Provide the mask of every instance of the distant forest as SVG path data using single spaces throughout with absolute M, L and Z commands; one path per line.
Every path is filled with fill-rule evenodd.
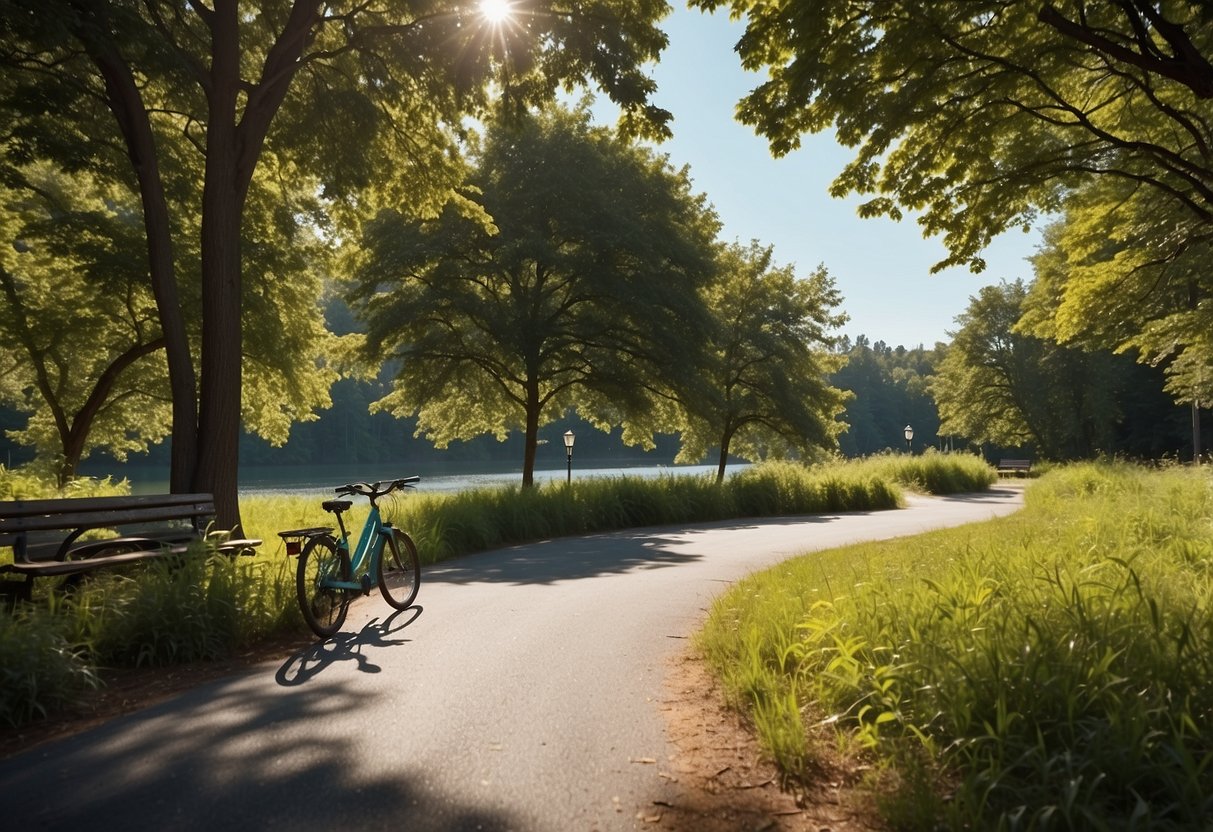
M 296 424 L 286 445 L 275 448 L 256 436 L 245 434 L 241 448 L 241 466 L 310 465 L 392 462 L 425 465 L 522 462 L 522 436 L 512 435 L 502 443 L 490 436 L 437 449 L 426 439 L 414 437 L 416 419 L 398 420 L 385 413 L 370 414 L 369 405 L 384 394 L 385 384 L 343 379 L 332 389 L 333 406 L 312 422 Z M 853 341 L 843 337 L 837 349 L 849 357 L 845 366 L 831 377 L 831 384 L 854 394 L 842 418 L 850 427 L 839 438 L 840 453 L 850 458 L 891 450 L 905 450 L 903 431 L 907 424 L 914 428 L 913 451 L 931 448 L 977 451 L 992 459 L 1012 449 L 993 447 L 968 447 L 962 438 L 939 435 L 940 415 L 928 387 L 944 346 L 935 349 L 895 347 L 860 336 Z M 1161 373 L 1126 360 L 1127 370 L 1137 374 L 1139 397 L 1120 403 L 1125 412 L 1116 445 L 1110 451 L 1128 456 L 1156 457 L 1188 443 L 1186 409 L 1173 406 L 1163 394 Z M 658 436 L 656 449 L 648 452 L 624 445 L 618 428 L 608 435 L 573 414 L 542 429 L 538 468 L 553 469 L 565 465 L 562 435 L 568 429 L 576 434 L 575 460 L 583 464 L 670 464 L 680 448 L 677 435 Z M 32 450 L 15 444 L 0 433 L 0 464 L 19 465 L 32 459 Z M 163 444 L 144 455 L 130 457 L 128 465 L 168 466 L 168 450 Z M 0 432 L 24 425 L 23 415 L 0 408 Z M 81 470 L 94 474 L 113 469 L 114 461 L 94 455 Z

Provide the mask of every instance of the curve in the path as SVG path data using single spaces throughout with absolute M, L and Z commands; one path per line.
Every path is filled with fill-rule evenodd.
M 699 625 L 711 600 L 733 581 L 796 553 L 912 534 L 1009 513 L 1020 505 L 1020 490 L 1003 487 L 978 495 L 912 499 L 907 510 L 713 523 L 687 528 L 654 528 L 542 542 L 462 558 L 426 569 L 418 607 L 395 615 L 376 595 L 357 603 L 339 637 L 268 666 L 196 690 L 100 728 L 0 761 L 0 819 L 9 829 L 243 829 L 572 830 L 654 828 L 636 815 L 670 788 L 662 770 L 670 751 L 658 705 L 668 660 Z

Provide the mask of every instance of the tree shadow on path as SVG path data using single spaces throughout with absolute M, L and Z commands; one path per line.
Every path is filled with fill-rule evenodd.
M 527 822 L 499 810 L 472 804 L 465 797 L 436 790 L 405 758 L 385 762 L 378 753 L 368 757 L 363 732 L 342 730 L 341 716 L 360 709 L 371 714 L 382 694 L 357 686 L 354 679 L 329 679 L 322 685 L 302 685 L 317 669 L 360 653 L 367 645 L 386 646 L 407 642 L 394 636 L 421 613 L 416 607 L 367 626 L 334 645 L 318 645 L 292 658 L 280 673 L 291 687 L 264 684 L 264 674 L 247 674 L 197 688 L 181 696 L 94 729 L 0 761 L 0 792 L 4 797 L 3 827 L 16 830 L 167 829 L 192 831 L 302 829 L 407 829 L 422 832 L 523 829 Z
M 770 518 L 748 518 L 690 525 L 631 530 L 549 540 L 466 555 L 425 567 L 424 578 L 425 582 L 463 584 L 489 582 L 520 584 L 548 584 L 560 581 L 676 566 L 701 560 L 703 556 L 676 551 L 697 535 L 720 531 L 740 531 L 776 526 L 816 525 L 836 521 L 840 515 L 807 515 Z

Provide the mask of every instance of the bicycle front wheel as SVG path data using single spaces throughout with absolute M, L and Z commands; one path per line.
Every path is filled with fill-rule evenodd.
M 393 533 L 387 537 L 382 555 L 379 560 L 378 585 L 385 600 L 395 609 L 404 610 L 412 605 L 418 593 L 420 581 L 420 563 L 417 549 L 411 537 L 401 530 L 393 529 Z
M 321 638 L 328 638 L 338 631 L 346 617 L 350 600 L 347 590 L 323 585 L 325 580 L 349 581 L 351 572 L 349 555 L 344 549 L 338 548 L 330 537 L 318 536 L 310 539 L 299 556 L 297 571 L 297 596 L 303 616 L 310 629 Z

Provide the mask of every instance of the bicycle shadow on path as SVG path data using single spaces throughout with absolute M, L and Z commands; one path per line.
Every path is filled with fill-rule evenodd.
M 357 670 L 364 673 L 379 673 L 383 669 L 368 658 L 367 651 L 371 648 L 385 648 L 409 643 L 412 639 L 396 637 L 399 633 L 418 619 L 425 609 L 420 605 L 415 604 L 404 610 L 395 611 L 384 619 L 373 618 L 356 632 L 340 632 L 327 640 L 314 644 L 291 655 L 275 673 L 275 680 L 280 687 L 292 687 L 305 684 L 329 667 L 342 662 L 355 662 Z

